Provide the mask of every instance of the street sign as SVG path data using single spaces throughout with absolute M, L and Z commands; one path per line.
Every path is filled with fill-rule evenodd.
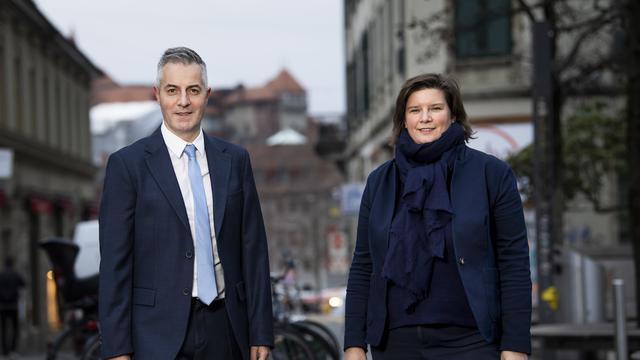
M 7 179 L 12 177 L 13 171 L 13 149 L 2 148 L 0 151 L 0 179 Z
M 342 213 L 346 215 L 354 215 L 358 214 L 361 200 L 365 185 L 362 183 L 350 183 L 342 185 L 341 191 L 341 199 Z

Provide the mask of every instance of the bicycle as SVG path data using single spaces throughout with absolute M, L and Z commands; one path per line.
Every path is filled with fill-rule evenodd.
M 291 304 L 288 293 L 278 291 L 277 286 L 282 280 L 284 276 L 272 276 L 272 285 L 274 317 L 275 321 L 274 330 L 276 341 L 273 358 L 277 360 L 284 359 L 303 359 L 326 360 L 336 360 L 340 359 L 339 346 L 338 341 L 330 330 L 325 326 L 319 323 L 305 318 L 297 319 L 288 312 L 286 304 Z M 278 339 L 283 338 L 281 347 L 278 347 Z
M 99 334 L 97 334 L 88 340 L 80 358 L 80 360 L 100 360 L 101 358 L 100 353 L 101 355 L 101 343 Z
M 98 298 L 98 275 L 85 278 L 79 278 L 75 275 L 74 266 L 79 249 L 78 245 L 68 240 L 57 238 L 44 240 L 40 245 L 46 253 L 53 268 L 53 276 L 57 290 L 57 301 L 61 316 L 64 320 L 65 328 L 48 344 L 46 360 L 67 360 L 82 358 L 90 339 L 95 338 L 98 334 L 97 306 Z

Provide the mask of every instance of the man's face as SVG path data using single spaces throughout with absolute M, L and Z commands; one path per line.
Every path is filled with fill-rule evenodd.
M 161 109 L 165 124 L 169 130 L 187 142 L 192 142 L 199 134 L 200 126 L 206 107 L 210 89 L 206 88 L 202 80 L 202 70 L 198 64 L 167 63 L 163 68 L 161 79 L 158 87 L 154 87 L 154 92 Z

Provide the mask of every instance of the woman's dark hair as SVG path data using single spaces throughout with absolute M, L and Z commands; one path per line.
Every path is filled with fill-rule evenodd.
M 473 133 L 463 105 L 458 84 L 454 79 L 441 74 L 427 73 L 408 79 L 403 85 L 397 97 L 395 109 L 393 117 L 393 126 L 392 143 L 396 142 L 402 130 L 405 126 L 405 111 L 407 102 L 410 95 L 416 91 L 426 89 L 437 89 L 443 92 L 452 117 L 463 127 L 465 134 L 465 140 L 472 138 Z

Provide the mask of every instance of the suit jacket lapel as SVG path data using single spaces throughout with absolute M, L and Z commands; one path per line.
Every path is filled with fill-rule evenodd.
M 205 148 L 211 181 L 214 207 L 214 221 L 216 238 L 218 243 L 221 241 L 220 235 L 220 231 L 224 216 L 229 187 L 229 180 L 231 165 L 231 157 L 226 152 L 224 144 L 204 134 L 205 142 Z
M 146 149 L 145 160 L 150 172 L 166 198 L 182 223 L 188 230 L 190 229 L 184 203 L 182 196 L 168 151 L 161 134 L 160 127 L 148 138 Z

